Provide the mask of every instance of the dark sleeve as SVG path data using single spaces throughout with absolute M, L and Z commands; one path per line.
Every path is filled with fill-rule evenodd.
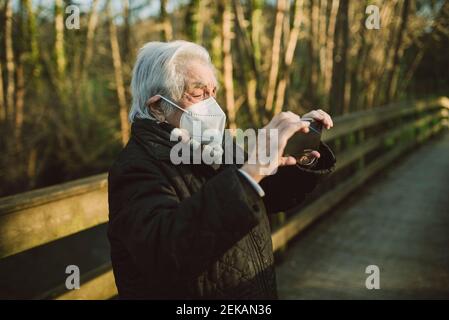
M 123 243 L 140 270 L 153 276 L 169 274 L 173 277 L 194 275 L 223 254 L 260 222 L 264 215 L 263 202 L 247 181 L 238 173 L 237 168 L 233 166 L 222 171 L 208 181 L 199 192 L 188 198 L 180 201 L 170 181 L 162 175 L 156 165 L 149 162 L 141 165 L 131 164 L 109 172 L 109 185 L 110 217 L 108 233 Z
M 336 159 L 333 153 L 325 143 L 321 142 L 319 150 L 321 156 L 313 169 L 307 169 L 300 166 L 299 165 L 280 167 L 276 174 L 265 178 L 259 183 L 265 192 L 265 196 L 263 200 L 268 213 L 275 213 L 293 208 L 301 203 L 305 198 L 306 194 L 312 192 L 318 183 L 333 171 L 335 167 Z

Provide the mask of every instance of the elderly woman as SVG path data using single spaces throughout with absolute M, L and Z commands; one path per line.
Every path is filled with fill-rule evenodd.
M 268 164 L 253 163 L 212 165 L 208 164 L 174 164 L 170 156 L 171 149 L 179 142 L 171 140 L 171 133 L 180 128 L 191 134 L 190 138 L 198 142 L 202 148 L 208 143 L 192 134 L 192 118 L 209 128 L 222 132 L 226 116 L 215 100 L 217 92 L 217 78 L 208 53 L 203 47 L 186 41 L 165 42 L 148 42 L 140 51 L 133 71 L 132 86 L 133 102 L 129 117 L 132 123 L 131 138 L 109 171 L 109 214 L 108 237 L 110 242 L 112 265 L 120 298 L 127 299 L 277 299 L 277 293 L 270 227 L 267 215 L 298 206 L 321 179 L 333 169 L 336 158 L 324 143 L 312 154 L 318 159 L 313 168 L 301 167 L 294 158 L 282 156 L 286 142 L 295 133 L 308 132 L 309 124 L 294 113 L 284 112 L 275 116 L 265 128 L 277 130 L 279 141 L 276 148 L 276 160 L 271 165 L 276 173 L 268 176 L 263 174 Z M 328 129 L 333 125 L 330 116 L 321 110 L 315 110 L 306 115 L 321 122 Z

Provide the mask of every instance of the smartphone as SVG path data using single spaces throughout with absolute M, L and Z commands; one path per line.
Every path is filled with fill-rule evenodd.
M 311 165 L 317 159 L 308 156 L 313 150 L 318 150 L 320 143 L 321 139 L 322 127 L 322 123 L 313 119 L 309 118 L 305 118 L 301 121 L 306 121 L 310 122 L 309 131 L 308 133 L 299 132 L 295 134 L 290 138 L 284 151 L 284 155 L 288 155 L 292 156 L 297 159 L 298 164 L 306 165 Z

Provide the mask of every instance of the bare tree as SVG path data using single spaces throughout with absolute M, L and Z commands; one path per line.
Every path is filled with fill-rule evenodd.
M 319 85 L 320 93 L 324 88 L 324 73 L 326 69 L 326 53 L 327 27 L 326 23 L 327 17 L 327 13 L 331 4 L 332 6 L 332 1 L 322 0 L 320 2 L 319 21 L 318 38 L 319 46 L 318 51 L 320 72 L 319 73 Z
M 325 46 L 326 54 L 326 61 L 324 73 L 324 89 L 327 94 L 330 90 L 331 86 L 332 74 L 333 62 L 334 38 L 336 22 L 336 19 L 340 2 L 337 0 L 332 0 L 332 2 L 329 20 L 328 27 L 326 33 L 326 48 Z
M 13 17 L 12 4 L 12 0 L 7 0 L 5 10 L 5 47 L 6 69 L 6 77 L 7 81 L 6 94 L 6 115 L 8 119 L 13 119 L 14 109 L 15 81 L 14 77 L 15 71 L 15 66 L 13 46 L 12 39 L 12 23 Z
M 303 0 L 295 0 L 294 4 L 295 8 L 292 28 L 290 32 L 285 52 L 284 59 L 284 64 L 283 68 L 282 77 L 279 82 L 277 91 L 276 96 L 276 101 L 274 111 L 274 115 L 282 111 L 283 106 L 285 98 L 285 94 L 291 72 L 291 67 L 299 35 L 300 27 L 302 22 L 303 14 Z
M 263 21 L 262 22 L 263 14 L 263 0 L 251 0 L 250 4 L 251 4 L 250 30 L 252 47 L 253 49 L 255 62 L 258 68 L 260 67 L 260 63 L 262 55 L 261 52 L 261 40 Z M 241 1 L 235 1 L 239 3 Z
M 366 38 L 366 29 L 364 25 L 366 17 L 363 10 L 359 18 L 358 15 L 355 21 L 359 21 L 360 28 L 359 26 L 358 34 L 355 32 L 356 40 L 354 54 L 352 58 L 354 62 L 351 70 L 350 71 L 350 75 L 348 80 L 350 81 L 349 100 L 349 111 L 353 112 L 363 108 L 359 103 L 362 94 L 359 89 L 363 86 L 362 79 L 360 75 L 363 70 L 363 65 L 365 61 L 369 51 L 370 46 L 368 44 Z M 359 11 L 365 7 L 365 2 L 361 2 L 359 7 L 355 9 Z
M 258 32 L 260 31 L 253 28 L 248 30 L 248 22 L 245 18 L 244 10 L 240 1 L 234 0 L 233 3 L 235 18 L 235 24 L 238 40 L 236 42 L 236 49 L 239 61 L 248 61 L 240 65 L 242 71 L 241 76 L 244 80 L 243 85 L 245 89 L 246 99 L 248 105 L 250 120 L 252 125 L 257 126 L 261 124 L 263 116 L 260 112 L 259 107 L 259 103 L 262 99 L 262 95 L 260 91 L 260 87 L 261 83 L 260 79 L 260 62 L 257 57 L 257 51 L 254 46 L 260 46 L 260 42 L 256 45 L 254 41 L 259 42 L 259 36 L 254 35 L 253 32 Z M 260 18 L 257 14 L 256 16 L 251 16 L 252 21 L 256 21 Z M 254 5 L 258 5 L 256 2 Z
M 15 107 L 16 113 L 15 111 L 14 126 L 14 134 L 17 148 L 20 150 L 21 148 L 21 143 L 20 139 L 24 118 L 24 109 L 25 87 L 23 53 L 21 53 L 17 69 L 17 75 L 16 73 L 17 83 Z
M 309 95 L 316 96 L 317 92 L 318 79 L 319 67 L 319 62 L 317 53 L 319 49 L 319 44 L 317 40 L 319 39 L 318 29 L 319 19 L 319 1 L 310 1 L 309 16 L 309 88 L 308 86 Z
M 94 44 L 94 38 L 98 23 L 98 0 L 93 0 L 88 20 L 86 38 L 86 46 L 85 53 L 82 65 L 82 70 L 84 70 L 84 75 L 86 70 L 88 70 L 92 60 Z
M 131 49 L 131 24 L 130 17 L 131 19 L 130 8 L 130 0 L 122 0 L 123 16 L 123 31 L 122 46 L 123 60 L 126 61 L 128 60 L 130 51 Z
M 349 44 L 348 41 L 348 16 L 349 0 L 340 3 L 337 15 L 334 39 L 333 61 L 333 65 L 331 89 L 329 103 L 331 112 L 335 116 L 343 113 L 344 107 L 345 90 L 346 80 L 347 52 Z
M 375 33 L 367 33 L 370 37 L 371 50 L 369 50 L 366 62 L 363 69 L 365 86 L 363 86 L 364 100 L 364 108 L 371 108 L 375 106 L 376 101 L 380 95 L 379 87 L 383 87 L 383 83 L 381 80 L 387 67 L 389 62 L 388 57 L 391 46 L 382 46 L 376 45 L 379 39 L 384 39 L 385 43 L 389 43 L 393 40 L 394 32 L 394 26 L 395 10 L 398 4 L 398 0 L 393 0 L 385 3 L 382 7 L 380 20 L 384 27 L 379 30 Z
M 121 133 L 122 143 L 125 146 L 129 139 L 129 126 L 127 114 L 127 110 L 126 93 L 124 85 L 122 65 L 119 45 L 117 35 L 117 31 L 111 12 L 111 3 L 109 0 L 107 7 L 107 11 L 109 26 L 109 34 L 114 71 L 116 90 L 118 99 L 120 114 Z
M 275 23 L 272 46 L 271 53 L 271 62 L 269 74 L 268 78 L 267 93 L 266 98 L 265 107 L 267 114 L 270 114 L 272 111 L 276 88 L 279 70 L 279 64 L 281 47 L 282 33 L 283 23 L 285 16 L 285 12 L 287 5 L 287 0 L 277 0 L 277 5 Z
M 37 78 L 40 74 L 41 68 L 39 57 L 39 50 L 37 32 L 36 18 L 33 9 L 31 0 L 22 0 L 23 6 L 26 13 L 26 27 L 28 35 L 29 48 L 28 67 L 32 69 L 33 76 Z
M 4 93 L 3 88 L 3 77 L 2 64 L 0 60 L 0 122 L 4 122 L 6 119 L 6 110 Z
M 223 4 L 222 29 L 222 37 L 223 43 L 222 47 L 223 51 L 223 78 L 225 94 L 226 104 L 227 114 L 228 112 L 229 125 L 231 129 L 236 129 L 236 115 L 237 111 L 236 109 L 234 97 L 233 74 L 233 65 L 231 47 L 233 17 L 232 19 L 231 4 L 225 0 Z
M 163 40 L 168 41 L 172 40 L 173 36 L 173 32 L 172 27 L 166 8 L 167 4 L 167 0 L 161 0 L 160 3 L 160 15 L 161 35 Z
M 404 34 L 407 27 L 407 23 L 409 15 L 409 10 L 410 0 L 404 0 L 402 11 L 401 21 L 401 25 L 397 35 L 397 39 L 395 44 L 393 62 L 392 67 L 388 75 L 386 86 L 386 103 L 389 103 L 395 95 L 396 90 L 399 71 L 400 70 L 399 65 L 400 59 L 403 53 L 404 48 L 403 41 Z
M 190 0 L 188 7 L 186 19 L 187 34 L 190 40 L 197 43 L 201 43 L 202 41 L 204 24 L 202 19 L 203 5 L 204 0 Z
M 55 0 L 55 56 L 58 76 L 60 80 L 65 73 L 66 63 L 66 57 L 64 45 L 64 15 L 63 0 Z

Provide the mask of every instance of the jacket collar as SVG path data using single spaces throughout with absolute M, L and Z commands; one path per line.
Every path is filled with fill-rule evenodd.
M 159 123 L 154 120 L 148 119 L 136 119 L 131 126 L 131 138 L 133 139 L 146 150 L 149 155 L 159 160 L 170 160 L 170 151 L 173 146 L 176 145 L 177 141 L 170 141 L 170 134 L 174 127 L 167 123 Z
M 170 151 L 181 139 L 174 141 L 170 141 L 171 134 L 175 127 L 165 122 L 159 122 L 149 119 L 136 119 L 133 123 L 131 129 L 131 137 L 135 139 L 140 145 L 144 147 L 149 154 L 157 159 L 164 160 L 170 159 Z
M 170 141 L 171 132 L 176 127 L 164 122 L 159 122 L 149 119 L 136 119 L 131 126 L 131 139 L 135 139 L 136 142 L 143 147 L 150 156 L 157 160 L 171 161 L 170 158 L 170 154 L 171 148 L 175 146 L 179 141 Z M 198 167 L 209 168 L 207 171 L 212 170 L 210 171 L 222 170 L 229 166 L 233 166 L 233 164 L 228 165 L 224 163 L 225 158 L 225 154 L 223 154 L 223 161 L 221 165 L 208 165 L 203 163 Z M 236 155 L 234 151 L 233 156 L 234 164 L 236 160 Z M 190 153 L 193 160 L 193 152 Z M 236 166 L 241 167 L 241 164 Z

